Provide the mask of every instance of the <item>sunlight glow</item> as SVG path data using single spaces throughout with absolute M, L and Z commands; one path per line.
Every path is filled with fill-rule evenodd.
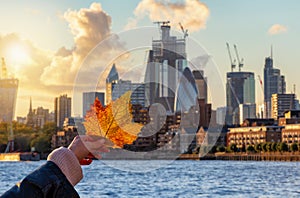
M 12 46 L 8 49 L 8 55 L 7 59 L 14 65 L 12 66 L 16 68 L 14 69 L 17 69 L 21 66 L 19 65 L 27 64 L 30 60 L 30 59 L 26 50 L 23 46 L 16 44 Z

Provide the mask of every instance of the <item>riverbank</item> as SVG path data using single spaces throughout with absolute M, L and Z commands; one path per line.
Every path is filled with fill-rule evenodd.
M 33 152 L 35 153 L 29 152 L 17 152 L 15 153 L 0 153 L 0 161 L 39 161 L 40 159 L 40 154 Z
M 201 156 L 200 158 L 198 154 L 183 154 L 176 159 L 179 160 L 211 160 L 240 161 L 300 161 L 300 154 L 299 152 L 295 153 L 284 153 L 276 152 L 274 153 L 259 153 L 261 154 L 253 153 L 221 153 L 209 154 L 202 157 Z

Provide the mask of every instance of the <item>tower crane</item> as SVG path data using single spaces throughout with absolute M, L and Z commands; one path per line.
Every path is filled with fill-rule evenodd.
M 235 64 L 236 60 L 232 61 L 232 58 L 229 45 L 230 44 L 226 43 L 229 56 L 231 65 L 231 70 L 233 73 L 233 70 L 236 66 L 236 62 Z
M 236 54 L 239 66 L 239 71 L 241 71 L 241 67 L 242 68 L 244 64 L 243 63 L 244 59 L 242 58 L 240 61 L 238 52 L 237 47 L 235 44 L 234 47 Z
M 181 23 L 179 23 L 181 29 L 184 35 L 184 40 L 188 35 L 188 29 L 185 30 Z

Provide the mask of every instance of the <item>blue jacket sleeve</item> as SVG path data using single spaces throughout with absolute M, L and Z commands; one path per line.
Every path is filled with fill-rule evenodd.
M 1 198 L 12 198 L 17 197 L 15 198 L 28 197 L 32 198 L 45 197 L 68 197 L 75 198 L 80 197 L 76 191 L 69 181 L 56 164 L 50 161 L 45 162 L 47 163 L 31 173 L 27 176 L 18 184 L 17 184 L 1 196 Z

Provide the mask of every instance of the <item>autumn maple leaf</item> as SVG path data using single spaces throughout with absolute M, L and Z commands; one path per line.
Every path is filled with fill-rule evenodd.
M 132 122 L 132 117 L 131 110 L 132 106 L 130 102 L 131 91 L 128 91 L 118 99 L 110 103 L 104 108 L 101 103 L 97 97 L 91 108 L 87 113 L 85 117 L 84 125 L 86 130 L 86 134 L 89 135 L 105 137 L 113 143 L 114 147 L 122 147 L 126 144 L 131 144 L 135 140 L 143 125 L 136 123 Z

